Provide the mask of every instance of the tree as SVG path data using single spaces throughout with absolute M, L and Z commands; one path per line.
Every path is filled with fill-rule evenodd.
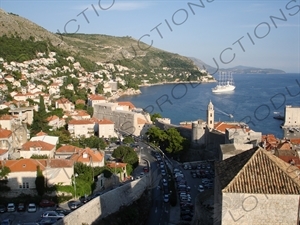
M 138 163 L 138 157 L 136 153 L 133 149 L 133 148 L 126 146 L 118 146 L 113 152 L 112 156 L 117 159 L 125 163 L 132 165 L 133 169 L 137 167 Z
M 45 179 L 43 175 L 42 171 L 41 171 L 39 166 L 37 166 L 37 176 L 35 181 L 36 189 L 38 193 L 38 195 L 42 196 L 45 192 Z
M 155 143 L 155 145 L 160 145 L 165 144 L 163 143 L 167 140 L 167 136 L 165 132 L 159 128 L 155 126 L 151 126 L 153 127 L 150 127 L 146 133 L 146 135 L 148 135 L 150 139 L 149 141 Z
M 167 146 L 166 151 L 170 153 L 175 153 L 175 154 L 183 150 L 184 145 L 185 141 L 185 138 L 182 137 L 178 131 L 174 128 L 171 128 L 166 131 L 167 137 Z
M 34 111 L 33 121 L 30 128 L 31 128 L 31 135 L 33 135 L 41 131 L 41 130 L 44 131 L 49 130 L 49 128 L 48 123 L 46 119 L 48 115 L 47 114 L 45 107 L 44 100 L 43 96 L 40 95 L 39 109 L 38 112 Z
M 8 180 L 7 179 L 7 175 L 11 172 L 9 167 L 3 166 L 0 165 L 0 191 L 10 191 L 10 189 L 7 185 Z
M 133 137 L 129 136 L 127 136 L 123 139 L 123 143 L 126 144 L 130 144 L 135 142 Z
M 151 121 L 154 122 L 156 122 L 154 121 L 158 118 L 162 118 L 161 114 L 157 113 L 155 113 L 151 115 Z

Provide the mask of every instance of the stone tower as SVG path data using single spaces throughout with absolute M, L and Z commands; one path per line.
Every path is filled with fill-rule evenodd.
M 207 108 L 207 126 L 209 130 L 212 130 L 214 127 L 214 107 L 211 101 L 210 101 Z

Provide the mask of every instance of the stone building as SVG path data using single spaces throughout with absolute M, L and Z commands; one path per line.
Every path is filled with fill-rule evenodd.
M 219 162 L 216 162 L 215 167 L 214 216 L 214 225 L 251 224 L 261 225 L 272 224 L 299 224 L 300 176 L 300 172 L 298 168 L 285 162 L 269 152 L 259 147 L 256 147 Z
M 300 107 L 298 106 L 299 107 L 288 105 L 286 105 L 285 110 L 285 116 L 284 127 L 300 127 Z

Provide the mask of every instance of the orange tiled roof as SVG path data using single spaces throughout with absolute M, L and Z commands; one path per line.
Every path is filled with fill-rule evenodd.
M 225 133 L 226 129 L 243 129 L 242 127 L 236 124 L 229 124 L 222 122 L 218 122 L 218 123 L 214 125 L 214 129 L 220 132 Z M 248 132 L 251 130 L 247 128 L 246 127 L 245 131 Z
M 90 120 L 78 120 L 72 119 L 74 120 L 71 120 L 70 119 L 69 124 L 76 125 L 90 124 L 94 124 L 94 122 Z
M 97 151 L 94 151 L 89 148 L 86 148 L 74 154 L 70 157 L 70 159 L 76 162 L 83 162 L 81 163 L 87 162 L 85 163 L 94 162 L 102 162 L 104 160 L 104 156 L 101 152 Z
M 62 98 L 56 101 L 58 104 L 64 104 L 71 103 L 68 99 L 64 98 Z
M 12 131 L 10 130 L 0 128 L 0 138 L 8 138 L 12 135 Z
M 78 152 L 82 150 L 83 150 L 83 149 L 76 146 L 68 145 L 64 145 L 66 146 L 62 146 L 56 150 L 56 153 L 73 153 Z
M 48 117 L 45 119 L 49 122 L 54 120 L 59 119 L 59 117 L 55 115 L 53 115 Z
M 4 149 L 0 149 L 0 155 L 2 155 L 8 152 L 8 150 Z
M 56 146 L 42 141 L 29 141 L 25 143 L 22 146 L 22 150 L 28 150 L 29 152 L 30 148 L 40 147 L 41 149 L 42 150 L 47 151 L 51 150 Z
M 108 119 L 105 119 L 105 118 L 101 120 L 100 119 L 98 123 L 101 124 L 114 124 L 114 122 Z
M 109 164 L 105 165 L 111 168 L 119 168 L 126 167 L 127 164 L 126 163 L 122 163 L 118 162 L 117 163 L 113 162 L 111 163 L 107 163 Z
M 136 108 L 131 102 L 127 102 L 123 101 L 125 102 L 118 102 L 118 105 L 123 106 L 127 106 L 130 108 L 128 109 L 132 109 Z
M 46 133 L 41 130 L 40 132 L 35 135 L 38 136 L 43 136 L 48 134 Z
M 17 160 L 9 160 L 5 161 L 5 166 L 10 168 L 11 172 L 19 172 L 23 171 L 26 172 L 33 171 L 37 171 L 37 168 L 39 165 L 40 169 L 40 170 L 44 170 L 46 166 L 47 165 L 42 162 L 44 161 L 41 161 L 33 159 L 21 159 Z
M 79 100 L 76 100 L 75 104 L 85 104 L 85 101 L 81 99 L 77 99 Z
M 9 120 L 13 119 L 13 116 L 6 114 L 1 116 L 0 115 L 0 120 Z
M 4 164 L 5 166 L 10 168 L 11 172 L 30 172 L 37 171 L 37 167 L 39 166 L 42 171 L 48 166 L 51 168 L 59 168 L 72 167 L 74 163 L 70 160 L 66 159 L 21 159 L 17 160 L 7 160 L 2 162 L 2 166 Z
M 88 98 L 93 101 L 94 100 L 106 100 L 106 98 L 100 95 L 92 94 L 93 95 L 89 95 Z

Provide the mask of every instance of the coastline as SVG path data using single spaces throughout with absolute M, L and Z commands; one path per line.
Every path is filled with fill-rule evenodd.
M 136 89 L 131 88 L 126 90 L 119 89 L 115 94 L 110 97 L 107 98 L 107 101 L 112 102 L 117 101 L 120 97 L 125 96 L 129 96 L 138 95 L 142 93 L 140 89 L 134 90 Z M 163 82 L 152 84 L 145 84 L 139 85 L 139 89 L 141 87 L 148 87 L 160 85 L 171 84 L 191 83 L 197 83 L 202 84 L 207 83 L 211 83 L 218 82 L 215 80 L 209 80 L 207 81 L 179 81 L 167 82 Z

